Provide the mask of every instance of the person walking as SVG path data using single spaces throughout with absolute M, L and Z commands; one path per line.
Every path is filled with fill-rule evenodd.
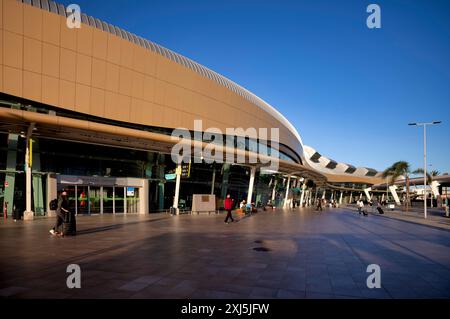
M 359 200 L 357 206 L 358 204 L 358 210 L 359 214 L 363 213 L 364 217 L 365 216 L 369 215 L 365 212 L 364 207 L 365 207 L 364 202 L 363 200 Z
M 234 200 L 232 199 L 231 198 L 230 194 L 228 194 L 227 197 L 224 202 L 224 207 L 227 212 L 227 214 L 224 222 L 227 223 L 228 223 L 228 219 L 231 219 L 231 222 L 234 222 L 234 220 L 232 216 L 232 211 L 234 204 Z
M 318 198 L 317 203 L 316 211 L 322 211 L 322 202 L 320 198 L 319 200 Z
M 59 233 L 59 229 L 64 222 L 65 216 L 65 215 L 70 213 L 68 209 L 69 207 L 67 197 L 67 192 L 63 191 L 60 195 L 58 199 L 58 202 L 56 212 L 56 221 L 55 225 L 49 232 L 53 235 L 58 235 Z M 62 231 L 61 234 L 63 235 Z

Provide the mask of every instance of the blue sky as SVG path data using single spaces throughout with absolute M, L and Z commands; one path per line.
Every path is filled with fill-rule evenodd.
M 450 1 L 442 0 L 337 1 L 213 0 L 131 0 L 125 1 L 113 0 L 79 1 L 82 11 L 128 30 L 191 58 L 242 85 L 274 106 L 288 118 L 298 130 L 305 144 L 312 146 L 323 154 L 340 161 L 381 170 L 398 160 L 408 160 L 413 168 L 423 167 L 423 139 L 421 128 L 408 126 L 408 122 L 442 120 L 443 124 L 428 129 L 428 155 L 431 168 L 450 173 Z M 366 6 L 375 2 L 381 6 L 382 29 L 371 30 L 366 27 Z M 75 1 L 63 1 L 67 5 Z

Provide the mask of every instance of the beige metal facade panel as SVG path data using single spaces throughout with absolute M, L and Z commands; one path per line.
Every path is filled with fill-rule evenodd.
M 75 83 L 70 81 L 62 80 L 61 78 L 59 88 L 59 101 L 58 106 L 64 105 L 64 109 L 74 110 L 75 102 Z
M 105 92 L 104 90 L 93 87 L 92 87 L 91 91 L 90 108 L 90 114 L 95 115 L 93 116 L 104 117 L 105 115 Z
M 120 67 L 119 76 L 119 93 L 123 95 L 130 96 L 131 96 L 132 90 L 132 83 L 134 75 L 135 72 L 125 67 Z
M 58 105 L 59 103 L 59 90 L 60 82 L 58 78 L 44 75 L 42 75 L 42 103 L 44 103 L 50 105 Z
M 78 53 L 83 54 L 87 56 L 92 56 L 93 54 L 93 28 L 87 27 L 85 28 L 83 27 L 77 30 L 77 49 Z
M 144 85 L 145 75 L 137 72 L 133 72 L 135 73 L 132 73 L 132 79 L 131 88 L 132 86 L 131 92 L 131 96 L 138 99 L 144 99 Z
M 22 82 L 23 75 L 21 70 L 4 65 L 3 70 L 3 91 L 6 93 L 17 96 L 22 96 L 23 91 L 22 88 L 23 80 Z
M 96 59 L 106 60 L 107 53 L 108 47 L 108 35 L 107 33 L 97 29 L 93 29 L 93 38 L 92 51 L 93 57 L 98 58 Z
M 108 62 L 113 63 L 117 65 L 120 64 L 121 43 L 119 38 L 117 36 L 110 34 L 108 34 L 107 59 Z M 85 27 L 84 24 L 83 27 Z
M 0 0 L 0 29 L 3 29 L 3 0 Z
M 24 35 L 27 37 L 42 41 L 42 36 L 43 14 L 43 10 L 32 6 L 24 6 L 23 9 Z
M 43 16 L 43 21 L 45 21 L 46 22 L 42 24 L 42 33 L 43 41 L 46 43 L 52 44 L 58 46 L 60 45 L 60 37 L 61 21 L 60 16 L 59 16 L 55 14 L 46 14 L 44 11 Z
M 60 38 L 59 43 L 61 47 L 70 50 L 74 52 L 76 52 L 77 48 L 77 35 L 78 29 L 75 28 L 73 29 L 68 28 L 66 22 L 66 18 L 60 16 Z M 53 13 L 50 13 L 44 12 L 44 16 L 45 16 Z M 44 17 L 44 24 L 46 20 Z
M 23 34 L 23 5 L 13 0 L 3 0 L 3 26 L 4 30 L 7 30 L 19 34 Z
M 91 88 L 92 87 L 77 83 L 76 85 L 75 104 L 75 111 L 76 111 L 80 113 L 89 114 L 90 112 L 91 90 Z
M 23 36 L 6 30 L 3 30 L 3 64 L 7 66 L 13 67 L 19 69 L 23 69 Z
M 133 69 L 133 50 L 136 45 L 133 44 L 128 41 L 121 39 L 120 40 L 120 65 L 126 67 L 124 68 Z
M 82 84 L 90 86 L 91 85 L 92 69 L 92 57 L 81 54 L 77 54 L 76 59 L 76 82 Z
M 214 126 L 224 130 L 228 127 L 280 127 L 281 142 L 299 151 L 299 142 L 291 132 L 273 116 L 237 93 L 237 88 L 229 89 L 234 85 L 223 80 L 205 68 L 165 50 L 162 51 L 168 58 L 105 31 L 83 24 L 81 29 L 68 29 L 65 17 L 13 0 L 2 0 L 2 45 L 3 85 L 2 92 L 47 103 L 58 107 L 121 121 L 168 128 L 181 127 L 193 129 L 193 119 L 202 119 L 204 127 Z M 30 87 L 34 83 L 39 87 L 34 89 Z M 173 58 L 186 66 L 168 59 Z M 31 79 L 24 80 L 32 72 Z M 203 76 L 190 68 L 198 70 Z
M 91 81 L 92 87 L 93 87 L 101 89 L 106 89 L 106 82 L 107 66 L 107 62 L 104 60 L 93 58 L 92 61 L 92 68 L 91 72 L 92 72 L 91 76 L 92 82 Z
M 119 90 L 119 86 L 120 78 L 119 80 L 120 74 L 120 68 L 118 65 L 108 62 L 107 61 L 106 68 L 106 90 L 117 93 Z
M 42 74 L 56 78 L 59 78 L 60 56 L 59 47 L 53 44 L 43 42 L 42 47 Z
M 23 97 L 30 100 L 41 102 L 41 98 L 42 76 L 43 75 L 35 73 L 27 71 L 24 71 L 23 76 Z
M 41 41 L 26 37 L 23 37 L 23 66 L 25 70 L 41 74 L 42 72 L 42 41 Z
M 76 78 L 76 61 L 77 59 L 76 52 L 62 47 L 60 49 L 60 67 L 59 65 L 60 73 L 60 78 L 63 80 L 72 81 L 70 82 L 75 82 Z M 65 106 L 60 106 L 63 107 Z

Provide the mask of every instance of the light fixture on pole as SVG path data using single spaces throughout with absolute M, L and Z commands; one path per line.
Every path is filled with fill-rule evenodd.
M 426 220 L 427 216 L 427 201 L 426 197 L 427 179 L 427 152 L 426 127 L 429 125 L 434 125 L 442 123 L 441 121 L 434 121 L 432 122 L 414 123 L 410 123 L 407 125 L 414 126 L 423 126 L 424 130 L 424 217 Z

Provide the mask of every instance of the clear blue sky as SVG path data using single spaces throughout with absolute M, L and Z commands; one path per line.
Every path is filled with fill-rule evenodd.
M 444 0 L 335 1 L 215 0 L 127 0 L 79 0 L 82 11 L 144 37 L 191 58 L 242 85 L 274 106 L 294 124 L 303 138 L 303 142 L 335 160 L 382 170 L 397 160 L 408 160 L 414 169 L 423 165 L 422 129 L 407 126 L 408 122 L 442 120 L 443 124 L 428 129 L 429 162 L 435 170 L 450 172 L 450 1 Z M 366 27 L 366 6 L 374 2 L 381 6 L 382 29 L 371 30 Z M 63 0 L 66 5 L 75 2 Z

